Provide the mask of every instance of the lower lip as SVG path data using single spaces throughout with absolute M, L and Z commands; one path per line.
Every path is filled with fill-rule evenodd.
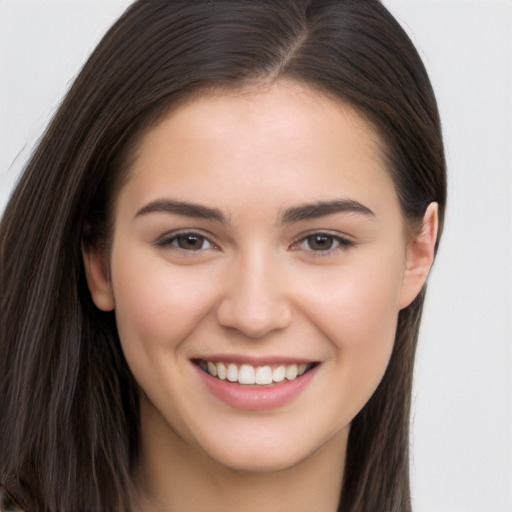
M 208 374 L 196 366 L 197 371 L 211 393 L 216 397 L 228 405 L 235 408 L 247 410 L 269 410 L 284 406 L 291 401 L 305 389 L 312 380 L 317 371 L 318 365 L 294 380 L 268 386 L 249 386 L 218 379 Z

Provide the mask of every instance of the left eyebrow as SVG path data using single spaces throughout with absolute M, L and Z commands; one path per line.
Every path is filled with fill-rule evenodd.
M 289 208 L 284 211 L 281 217 L 281 224 L 290 223 L 319 218 L 337 213 L 343 213 L 348 212 L 369 217 L 375 217 L 375 213 L 371 209 L 355 200 L 345 199 L 338 199 L 330 201 L 321 201 Z

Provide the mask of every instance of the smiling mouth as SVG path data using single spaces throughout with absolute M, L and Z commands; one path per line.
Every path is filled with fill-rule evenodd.
M 208 360 L 198 360 L 194 362 L 207 374 L 217 379 L 248 386 L 272 386 L 283 382 L 296 380 L 315 367 L 317 363 L 313 363 L 269 365 L 254 366 L 249 364 L 242 364 L 238 365 L 233 363 L 206 361 Z

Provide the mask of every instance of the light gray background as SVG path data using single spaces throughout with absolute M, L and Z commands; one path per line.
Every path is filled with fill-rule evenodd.
M 443 123 L 449 169 L 449 206 L 444 239 L 431 278 L 418 357 L 413 425 L 413 450 L 412 471 L 415 512 L 512 512 L 512 0 L 383 0 L 413 37 L 429 70 L 438 97 Z M 0 212 L 20 171 L 66 90 L 100 36 L 131 1 L 123 0 L 0 0 Z

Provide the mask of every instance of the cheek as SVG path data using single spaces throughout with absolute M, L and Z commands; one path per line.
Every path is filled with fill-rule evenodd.
M 399 308 L 398 298 L 399 300 L 400 281 L 399 276 L 390 271 L 389 267 L 377 265 L 373 268 L 366 268 L 360 271 L 356 271 L 348 277 L 339 290 L 339 302 L 341 306 L 336 324 L 341 332 L 343 324 L 350 335 L 344 344 L 344 338 L 339 340 L 341 349 L 372 347 L 378 348 L 381 343 L 394 336 Z
M 115 303 L 115 312 L 120 340 L 125 351 L 146 353 L 147 358 L 158 357 L 158 353 L 153 353 L 154 349 L 165 351 L 178 348 L 199 323 L 213 301 L 211 278 L 203 275 L 195 267 L 172 267 L 164 259 L 158 260 L 142 251 L 117 258 L 112 280 Z
M 336 388 L 343 391 L 339 394 L 347 412 L 346 420 L 350 421 L 362 408 L 376 389 L 386 370 L 393 348 L 399 310 L 399 298 L 402 275 L 400 260 L 380 258 L 347 267 L 346 273 L 342 268 L 336 278 L 326 279 L 323 288 L 329 293 L 317 293 L 315 298 L 309 295 L 309 304 L 316 303 L 315 308 L 309 308 L 310 319 L 330 342 L 332 354 L 332 362 L 337 378 Z
M 379 338 L 388 337 L 391 331 L 394 335 L 399 308 L 400 289 L 403 275 L 403 266 L 400 258 L 380 252 L 378 258 L 361 257 L 357 261 L 342 268 L 316 275 L 316 287 L 310 286 L 303 294 L 303 302 L 311 305 L 310 310 L 323 330 L 338 349 L 343 350 L 369 345 L 379 345 Z

